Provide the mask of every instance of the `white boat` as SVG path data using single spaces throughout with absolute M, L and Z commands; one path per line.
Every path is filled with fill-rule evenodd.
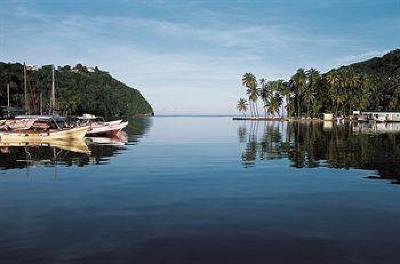
M 90 126 L 90 128 L 87 132 L 87 136 L 100 135 L 113 136 L 118 135 L 121 131 L 123 129 L 128 126 L 128 122 L 122 122 L 122 120 L 109 121 L 107 122 L 101 117 L 96 117 L 95 115 L 85 114 L 82 116 L 77 118 L 77 125 L 80 126 L 84 125 L 85 126 Z
M 27 116 L 19 116 L 15 117 L 15 120 L 7 120 L 1 125 L 0 136 L 0 142 L 9 144 L 14 143 L 36 143 L 34 144 L 48 143 L 61 140 L 67 141 L 76 140 L 82 140 L 85 136 L 89 128 L 88 126 L 76 127 L 71 128 L 66 125 L 63 118 L 51 116 L 38 116 L 31 115 Z
M 369 116 L 362 114 L 358 116 L 357 119 L 358 122 L 368 122 L 368 117 Z

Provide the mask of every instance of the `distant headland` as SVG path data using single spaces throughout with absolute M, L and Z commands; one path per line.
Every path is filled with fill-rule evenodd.
M 132 88 L 121 82 L 113 78 L 108 72 L 100 70 L 96 67 L 90 67 L 78 64 L 73 67 L 69 65 L 54 67 L 54 71 L 55 95 L 56 99 L 54 108 L 59 112 L 65 115 L 79 115 L 83 113 L 91 113 L 109 118 L 120 117 L 130 117 L 140 115 L 154 115 L 153 108 L 137 89 Z M 0 63 L 0 105 L 8 105 L 18 107 L 24 107 L 28 113 L 38 113 L 40 107 L 45 112 L 49 110 L 51 99 L 52 75 L 53 65 L 37 66 L 30 66 L 19 63 Z M 9 90 L 10 97 L 10 102 L 7 102 L 7 96 Z M 24 79 L 24 68 L 26 77 Z

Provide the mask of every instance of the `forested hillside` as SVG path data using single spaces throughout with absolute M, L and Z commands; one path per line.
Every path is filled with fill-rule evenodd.
M 55 73 L 56 99 L 56 110 L 66 115 L 78 115 L 84 113 L 91 113 L 109 118 L 116 117 L 128 117 L 141 114 L 153 115 L 153 111 L 152 107 L 141 94 L 138 90 L 129 87 L 123 83 L 113 78 L 108 72 L 102 71 L 97 68 L 89 68 L 79 64 L 72 68 L 68 65 L 56 68 Z M 52 67 L 49 65 L 38 68 L 34 68 L 28 67 L 27 74 L 28 108 L 30 113 L 38 113 L 40 105 L 40 94 L 42 97 L 42 101 L 43 111 L 47 111 L 49 107 L 49 102 L 52 79 Z M 1 98 L 0 105 L 7 105 L 7 84 L 9 84 L 11 97 L 9 105 L 21 107 L 24 105 L 24 90 L 23 65 L 18 63 L 14 64 L 0 63 L 0 92 Z
M 400 49 L 396 49 L 381 57 L 377 57 L 366 61 L 341 67 L 322 74 L 316 68 L 305 69 L 301 68 L 288 80 L 275 80 L 257 79 L 254 74 L 246 73 L 242 76 L 242 84 L 246 90 L 248 98 L 240 98 L 237 105 L 238 110 L 245 113 L 249 109 L 253 117 L 259 115 L 257 103 L 260 99 L 266 114 L 271 114 L 287 112 L 289 117 L 320 117 L 322 113 L 327 112 L 334 113 L 338 116 L 347 116 L 355 110 L 368 111 L 400 111 Z M 287 108 L 283 111 L 283 106 Z

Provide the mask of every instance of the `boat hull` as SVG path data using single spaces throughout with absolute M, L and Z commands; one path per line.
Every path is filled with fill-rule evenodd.
M 86 135 L 90 136 L 97 135 L 102 135 L 113 136 L 118 135 L 121 131 L 123 129 L 128 125 L 128 122 L 119 122 L 118 124 L 112 125 L 93 126 L 87 131 Z
M 16 143 L 14 142 L 23 143 L 50 143 L 54 141 L 64 140 L 63 141 L 81 140 L 84 138 L 89 128 L 88 126 L 85 127 L 80 127 L 62 130 L 50 131 L 47 133 L 37 133 L 28 131 L 14 132 L 9 133 L 7 132 L 0 133 L 0 142 L 3 143 Z

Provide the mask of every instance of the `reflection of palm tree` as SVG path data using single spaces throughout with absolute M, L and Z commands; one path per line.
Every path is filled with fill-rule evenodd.
M 247 127 L 245 126 L 240 126 L 238 129 L 238 135 L 240 143 L 242 143 L 246 141 L 247 129 Z

